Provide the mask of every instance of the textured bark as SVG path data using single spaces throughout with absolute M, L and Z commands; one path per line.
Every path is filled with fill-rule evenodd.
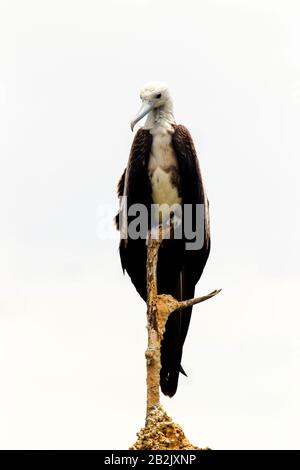
M 191 444 L 185 436 L 181 428 L 168 417 L 160 405 L 160 371 L 161 367 L 160 352 L 161 344 L 167 320 L 170 314 L 179 308 L 184 309 L 188 307 L 204 301 L 218 294 L 222 290 L 215 290 L 207 295 L 200 297 L 183 301 L 179 301 L 170 295 L 157 295 L 157 264 L 159 248 L 163 238 L 163 231 L 161 227 L 155 238 L 149 232 L 147 251 L 147 314 L 148 346 L 145 354 L 146 358 L 147 372 L 147 402 L 146 425 L 138 434 L 138 439 L 131 449 L 136 450 L 148 449 L 153 450 L 182 449 L 180 450 L 195 449 L 200 449 Z
M 204 450 L 191 444 L 185 435 L 181 427 L 173 422 L 160 405 L 153 408 L 152 409 L 147 416 L 145 427 L 137 434 L 137 440 L 130 450 Z
M 161 366 L 160 357 L 160 346 L 161 340 L 158 326 L 157 293 L 157 266 L 158 252 L 160 244 L 159 240 L 149 238 L 147 250 L 147 318 L 148 340 L 148 347 L 146 351 L 147 377 L 147 415 L 153 407 L 159 403 L 159 393 L 160 371 Z

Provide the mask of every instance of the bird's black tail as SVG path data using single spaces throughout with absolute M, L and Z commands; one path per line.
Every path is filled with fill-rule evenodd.
M 179 373 L 186 375 L 181 365 L 182 351 L 189 325 L 192 311 L 192 307 L 186 309 L 183 311 L 179 310 L 172 313 L 168 319 L 161 347 L 161 361 L 160 384 L 162 392 L 171 398 L 176 393 L 178 382 Z M 181 278 L 178 287 L 173 294 L 179 301 L 194 297 L 194 287 L 189 286 L 188 290 L 184 280 L 184 276 L 182 272 L 180 276 Z

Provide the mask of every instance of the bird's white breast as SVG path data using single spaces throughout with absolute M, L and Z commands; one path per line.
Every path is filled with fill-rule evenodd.
M 180 184 L 180 180 L 178 170 L 178 165 L 175 153 L 172 144 L 172 134 L 165 129 L 158 129 L 156 132 L 152 131 L 153 138 L 151 151 L 149 160 L 148 169 L 152 190 L 152 199 L 154 204 L 172 206 L 175 204 L 181 204 L 181 197 L 179 192 Z M 162 209 L 163 218 L 164 220 L 164 209 Z M 166 216 L 168 212 L 166 209 Z

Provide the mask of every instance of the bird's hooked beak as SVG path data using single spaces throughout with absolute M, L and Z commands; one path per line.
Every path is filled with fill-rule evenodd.
M 142 105 L 137 115 L 131 122 L 130 127 L 131 125 L 131 129 L 133 132 L 134 127 L 137 123 L 139 121 L 153 109 L 154 105 L 154 104 L 149 101 L 145 100 L 144 99 Z

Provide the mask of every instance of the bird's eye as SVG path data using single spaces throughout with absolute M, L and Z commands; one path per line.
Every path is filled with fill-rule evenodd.
M 156 99 L 162 98 L 161 97 L 161 93 L 160 93 L 156 95 Z

